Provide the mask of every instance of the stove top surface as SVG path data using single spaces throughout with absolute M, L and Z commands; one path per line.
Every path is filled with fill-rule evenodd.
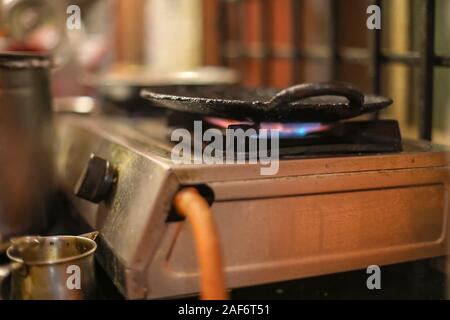
M 79 140 L 80 131 L 85 131 L 103 141 L 105 139 L 142 155 L 179 174 L 181 180 L 187 183 L 215 180 L 225 180 L 263 178 L 260 173 L 261 164 L 246 162 L 242 163 L 230 162 L 207 164 L 200 160 L 195 161 L 195 154 L 192 154 L 192 160 L 188 163 L 175 163 L 172 159 L 172 151 L 175 144 L 168 139 L 172 131 L 163 118 L 101 116 L 89 118 L 69 115 L 60 115 L 58 120 L 61 130 L 72 130 L 76 128 L 77 132 L 67 132 L 68 135 L 73 135 L 74 141 Z M 428 141 L 403 139 L 401 143 L 402 151 L 392 152 L 370 152 L 338 153 L 334 152 L 317 154 L 301 154 L 293 156 L 280 156 L 279 169 L 275 177 L 315 174 L 407 168 L 417 168 L 431 166 L 439 166 L 450 161 L 449 147 L 429 143 Z

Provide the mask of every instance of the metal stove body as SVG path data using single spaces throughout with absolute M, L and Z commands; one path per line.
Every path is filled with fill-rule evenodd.
M 447 251 L 450 152 L 443 147 L 417 141 L 404 142 L 404 152 L 366 155 L 328 156 L 280 160 L 278 173 L 273 176 L 261 176 L 259 164 L 200 165 L 174 165 L 170 158 L 170 145 L 157 137 L 166 129 L 157 121 L 124 118 L 59 115 L 57 119 L 58 129 L 58 170 L 61 185 L 70 197 L 80 216 L 94 229 L 102 231 L 97 258 L 126 298 L 162 298 L 196 294 L 199 290 L 195 250 L 189 225 L 183 221 L 167 222 L 174 195 L 181 187 L 189 185 L 206 185 L 213 190 L 215 197 L 212 209 L 219 230 L 226 269 L 227 287 L 234 288 L 364 268 L 372 264 L 383 265 L 445 255 Z M 99 205 L 74 197 L 73 189 L 92 153 L 106 160 L 118 171 L 117 181 L 113 189 Z

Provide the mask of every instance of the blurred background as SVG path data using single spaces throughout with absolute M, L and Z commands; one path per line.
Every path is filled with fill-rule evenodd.
M 54 0 L 0 0 L 0 50 L 51 51 L 55 58 L 53 92 L 58 96 L 95 94 L 92 84 L 95 75 L 105 75 L 109 77 L 139 77 L 151 73 L 166 74 L 179 71 L 193 70 L 202 66 L 227 66 L 237 71 L 243 84 L 250 86 L 265 86 L 284 87 L 301 82 L 336 80 L 352 82 L 366 92 L 385 95 L 394 98 L 394 105 L 379 117 L 398 119 L 404 137 L 432 139 L 436 143 L 448 144 L 450 140 L 450 89 L 449 57 L 450 53 L 450 1 L 400 0 L 379 1 L 353 0 L 83 0 L 74 1 Z M 367 6 L 374 3 L 382 7 L 382 30 L 367 30 Z M 74 4 L 81 8 L 81 28 L 72 30 L 66 28 L 67 7 Z

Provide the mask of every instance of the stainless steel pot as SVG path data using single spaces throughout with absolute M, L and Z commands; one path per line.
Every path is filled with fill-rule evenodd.
M 49 204 L 53 189 L 53 158 L 52 149 L 53 133 L 49 69 L 50 61 L 46 56 L 23 53 L 0 53 L 0 241 L 4 241 L 13 236 L 42 232 L 47 226 Z
M 46 237 L 36 236 L 28 236 L 11 239 L 11 245 L 6 252 L 12 263 L 0 267 L 0 285 L 11 276 L 10 292 L 7 298 L 25 300 L 67 300 L 92 299 L 96 297 L 94 261 L 94 254 L 97 248 L 95 240 L 99 232 L 93 232 L 77 236 L 50 236 Z M 5 289 L 0 291 L 4 294 Z

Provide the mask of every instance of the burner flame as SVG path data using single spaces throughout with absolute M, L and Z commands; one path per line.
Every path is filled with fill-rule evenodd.
M 323 132 L 328 130 L 332 127 L 330 125 L 319 123 L 283 123 L 267 122 L 263 122 L 259 124 L 259 129 L 274 130 L 278 130 L 280 138 L 301 138 L 313 133 Z M 239 121 L 235 120 L 218 118 L 208 117 L 207 121 L 211 124 L 224 129 L 228 128 L 231 125 L 255 125 L 255 123 L 250 121 Z

